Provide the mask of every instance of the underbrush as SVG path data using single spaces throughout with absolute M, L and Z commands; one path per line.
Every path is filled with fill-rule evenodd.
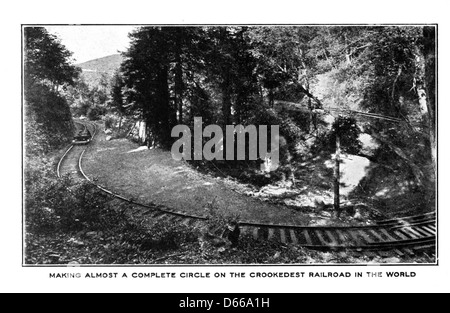
M 196 241 L 198 237 L 198 231 L 181 224 L 165 222 L 144 226 L 127 213 L 130 205 L 120 206 L 114 205 L 111 197 L 88 182 L 75 183 L 68 177 L 57 178 L 53 170 L 53 161 L 40 162 L 36 160 L 28 160 L 25 174 L 25 199 L 26 263 L 65 263 L 69 262 L 86 263 L 124 263 L 133 262 L 132 256 L 149 256 L 149 251 L 165 251 L 178 249 L 181 244 Z
M 260 188 L 275 183 L 284 181 L 292 177 L 292 166 L 281 164 L 277 170 L 269 172 L 263 172 L 260 167 L 262 162 L 258 161 L 204 161 L 206 160 L 196 161 L 192 160 L 187 162 L 191 167 L 195 168 L 199 172 L 217 177 L 221 177 L 226 178 L 230 177 L 244 184 L 250 184 Z
M 68 103 L 65 98 L 44 84 L 26 84 L 25 88 L 24 109 L 24 131 L 25 151 L 27 156 L 34 156 L 51 152 L 52 150 L 60 148 L 67 144 L 72 139 L 74 127 Z
M 109 136 L 113 139 L 126 138 L 134 128 L 134 122 L 132 119 L 125 117 L 121 117 L 111 113 L 106 115 L 102 119 L 104 123 L 105 130 Z

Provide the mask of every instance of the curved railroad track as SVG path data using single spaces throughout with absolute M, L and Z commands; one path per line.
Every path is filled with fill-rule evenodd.
M 59 161 L 56 170 L 58 178 L 69 173 L 74 179 L 79 180 L 84 178 L 81 174 L 79 165 L 80 155 L 86 150 L 86 146 L 78 145 L 72 143 L 65 152 Z M 85 123 L 74 121 L 74 123 L 81 126 L 83 133 L 87 128 L 90 132 L 93 139 L 96 129 L 94 125 L 89 123 Z M 88 129 L 88 126 L 90 126 L 91 130 Z
M 350 226 L 306 226 L 256 223 L 241 221 L 239 225 L 240 235 L 247 234 L 258 240 L 272 240 L 287 244 L 293 244 L 312 249 L 325 250 L 329 249 L 338 250 L 371 251 L 379 253 L 386 250 L 393 251 L 401 256 L 425 252 L 432 256 L 436 256 L 436 214 L 432 212 L 414 216 L 382 220 L 372 225 Z M 117 198 L 135 205 L 141 208 L 136 211 L 136 215 L 150 218 L 156 221 L 165 220 L 172 222 L 179 222 L 185 225 L 199 227 L 204 226 L 207 217 L 189 214 L 179 211 L 175 211 L 167 207 L 153 203 L 147 204 L 139 203 L 115 193 L 96 183 L 83 172 L 82 165 L 83 155 L 88 147 L 80 145 L 71 145 L 60 159 L 57 169 L 58 176 L 69 174 L 76 180 L 87 180 L 103 191 Z M 77 122 L 88 128 L 94 139 L 96 132 L 96 127 L 94 123 L 88 122 L 83 123 Z M 218 236 L 223 236 L 225 232 L 222 228 L 211 231 Z

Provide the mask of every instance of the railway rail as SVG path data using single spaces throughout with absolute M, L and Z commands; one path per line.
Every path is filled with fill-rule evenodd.
M 387 250 L 392 251 L 401 256 L 425 252 L 432 256 L 436 256 L 436 214 L 433 212 L 420 215 L 382 220 L 371 225 L 349 226 L 309 226 L 257 223 L 242 221 L 238 223 L 240 234 L 247 234 L 258 240 L 271 240 L 286 244 L 293 244 L 312 249 L 325 250 L 338 250 L 371 251 L 379 253 Z M 68 174 L 73 176 L 75 180 L 87 180 L 103 191 L 119 199 L 135 205 L 140 208 L 134 214 L 158 221 L 165 219 L 174 222 L 179 222 L 188 226 L 203 227 L 208 217 L 189 214 L 179 211 L 175 211 L 165 206 L 152 203 L 146 204 L 140 203 L 111 191 L 95 182 L 84 173 L 82 166 L 83 157 L 87 147 L 72 144 L 66 151 L 58 163 L 57 172 L 59 177 Z M 97 131 L 95 124 L 90 122 L 85 122 L 84 126 L 89 129 L 93 140 Z M 216 229 L 216 235 L 223 235 L 223 229 Z

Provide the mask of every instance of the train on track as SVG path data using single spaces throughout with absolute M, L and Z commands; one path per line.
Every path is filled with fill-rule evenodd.
M 87 144 L 91 141 L 92 137 L 91 133 L 90 132 L 87 128 L 88 127 L 84 127 L 84 129 L 79 131 L 74 137 L 72 144 L 77 145 L 82 145 Z

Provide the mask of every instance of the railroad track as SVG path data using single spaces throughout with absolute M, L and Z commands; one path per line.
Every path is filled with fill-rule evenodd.
M 436 255 L 436 213 L 426 213 L 421 215 L 383 220 L 372 225 L 350 226 L 310 226 L 288 225 L 256 223 L 241 221 L 239 227 L 241 235 L 249 235 L 258 240 L 276 241 L 285 244 L 293 244 L 312 249 L 325 250 L 345 250 L 382 252 L 387 250 L 396 252 L 400 256 L 426 252 L 432 256 Z M 59 176 L 70 174 L 76 180 L 86 179 L 103 191 L 121 200 L 126 201 L 137 206 L 134 215 L 158 221 L 178 222 L 187 226 L 204 227 L 207 217 L 189 214 L 179 211 L 175 211 L 165 206 L 152 203 L 147 204 L 139 203 L 109 190 L 95 182 L 85 174 L 82 168 L 82 161 L 86 146 L 71 145 L 64 154 L 59 162 L 57 172 Z M 94 138 L 96 132 L 96 126 L 92 123 L 85 123 Z M 219 236 L 223 234 L 223 229 L 215 229 L 215 235 Z
M 62 177 L 64 175 L 70 174 L 72 178 L 78 181 L 84 179 L 83 175 L 81 173 L 79 163 L 81 154 L 88 148 L 86 146 L 78 145 L 72 143 L 65 152 L 59 161 L 57 167 L 57 173 L 58 177 Z M 87 129 L 89 130 L 93 137 L 95 136 L 96 128 L 94 124 L 89 123 L 85 123 L 74 121 L 74 123 L 82 127 L 83 127 L 83 132 Z

